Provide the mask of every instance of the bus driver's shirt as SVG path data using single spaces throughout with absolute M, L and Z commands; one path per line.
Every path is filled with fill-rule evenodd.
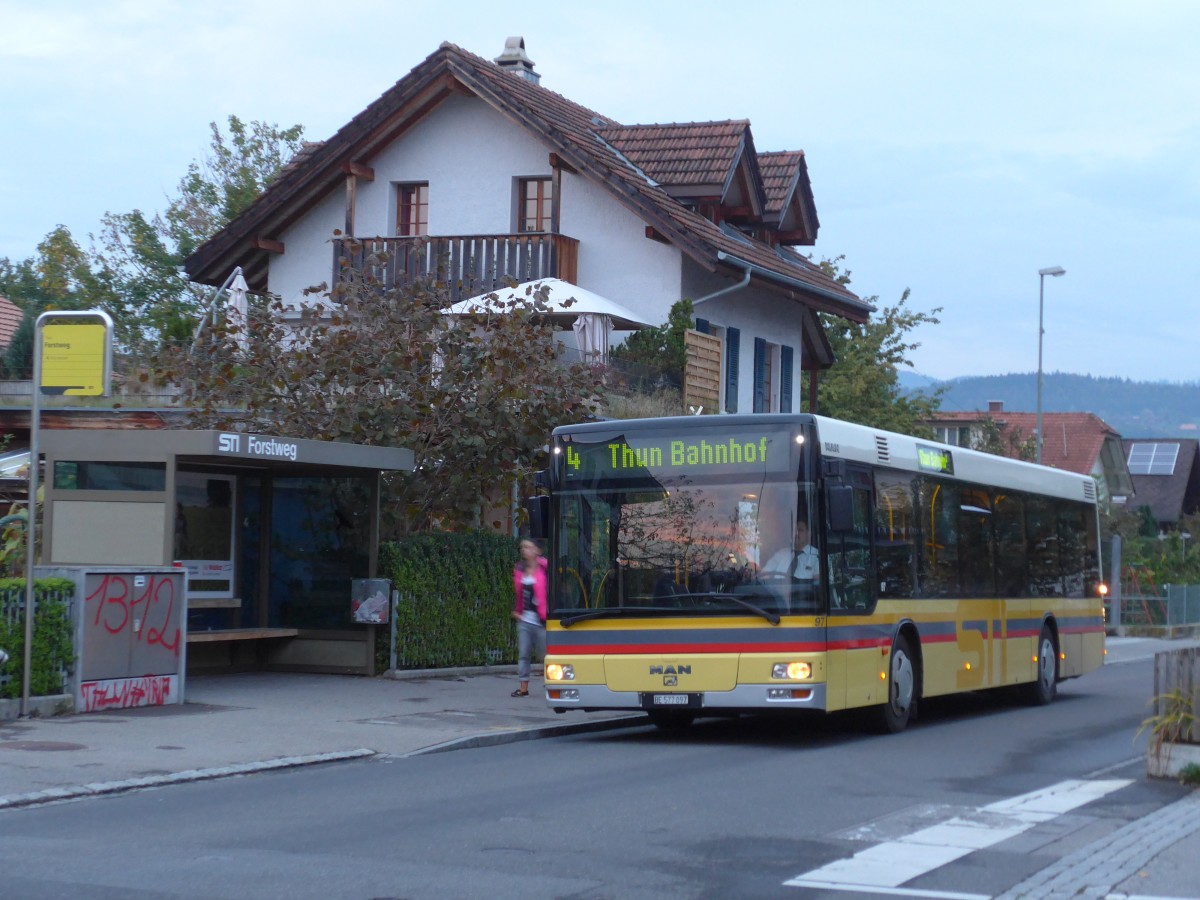
M 771 556 L 763 567 L 762 572 L 770 574 L 781 574 L 792 578 L 804 580 L 815 580 L 819 578 L 819 557 L 815 549 L 810 544 L 798 551 L 794 551 L 789 548 L 782 548 Z

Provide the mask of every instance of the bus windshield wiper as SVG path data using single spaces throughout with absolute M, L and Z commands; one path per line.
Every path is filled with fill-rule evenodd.
M 590 619 L 616 617 L 629 613 L 657 613 L 662 611 L 652 607 L 637 607 L 626 606 L 622 607 L 607 607 L 590 610 L 563 618 L 558 621 L 562 627 L 567 628 L 578 622 Z
M 778 625 L 781 621 L 779 615 L 750 602 L 739 595 L 728 593 L 717 593 L 704 593 L 677 595 L 687 597 L 709 597 L 730 600 L 739 606 L 765 619 L 772 625 Z M 772 596 L 764 591 L 761 596 Z

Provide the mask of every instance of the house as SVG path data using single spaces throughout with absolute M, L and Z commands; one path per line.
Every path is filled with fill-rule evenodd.
M 1120 435 L 1110 426 L 1092 413 L 1070 412 L 1043 412 L 1042 464 L 1049 466 L 1092 476 L 1097 480 L 1101 502 L 1123 503 L 1135 492 L 1126 462 Z M 1037 413 L 1004 411 L 1002 401 L 990 401 L 987 411 L 939 411 L 926 423 L 932 428 L 936 439 L 956 446 L 977 446 L 983 439 L 988 419 L 997 425 L 1004 455 L 1022 459 L 1021 445 L 1037 435 Z
M 24 318 L 24 310 L 3 296 L 0 296 L 0 353 L 4 352 L 10 345 Z
M 1136 495 L 1135 506 L 1148 506 L 1161 532 L 1175 530 L 1183 517 L 1194 515 L 1200 511 L 1200 441 L 1193 439 L 1140 438 L 1123 440 L 1123 447 Z
M 187 258 L 186 271 L 195 282 L 220 286 L 240 265 L 252 291 L 271 293 L 295 308 L 310 285 L 334 282 L 354 249 L 388 251 L 385 282 L 437 272 L 455 301 L 502 287 L 508 277 L 520 282 L 557 277 L 636 311 L 646 322 L 665 323 L 673 303 L 693 300 L 697 329 L 719 342 L 719 383 L 712 403 L 725 412 L 799 411 L 799 377 L 829 367 L 834 361 L 817 312 L 865 323 L 873 309 L 793 248 L 813 245 L 819 225 L 803 152 L 758 153 L 748 120 L 626 126 L 543 87 L 521 38 L 512 38 L 493 62 L 446 42 L 327 140 L 306 146 L 251 206 Z

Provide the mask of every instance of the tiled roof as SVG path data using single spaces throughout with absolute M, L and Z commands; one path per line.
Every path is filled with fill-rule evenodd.
M 780 152 L 762 152 L 758 154 L 758 163 L 766 196 L 766 211 L 770 214 L 779 215 L 795 189 L 804 155 L 803 151 L 782 151 Z
M 1135 491 L 1135 498 L 1131 505 L 1135 507 L 1148 506 L 1157 521 L 1161 523 L 1177 523 L 1182 515 L 1193 515 L 1200 507 L 1200 441 L 1193 439 L 1141 438 L 1122 440 L 1126 460 L 1133 444 L 1153 443 L 1158 444 L 1177 444 L 1179 448 L 1173 471 L 1168 475 L 1131 475 Z
M 242 266 L 255 291 L 266 287 L 266 253 L 253 245 L 255 237 L 277 235 L 344 179 L 345 166 L 352 162 L 367 163 L 401 133 L 452 93 L 466 89 L 527 129 L 556 152 L 563 162 L 584 176 L 604 184 L 613 195 L 691 259 L 709 270 L 740 274 L 749 268 L 757 283 L 778 292 L 801 296 L 812 308 L 864 322 L 873 308 L 808 261 L 791 254 L 782 257 L 764 242 L 727 235 L 711 221 L 685 207 L 600 133 L 612 134 L 619 124 L 452 44 L 447 42 L 311 153 L 304 163 L 285 171 L 252 205 L 184 261 L 189 276 L 202 283 L 219 284 L 236 264 Z
M 0 297 L 0 350 L 7 348 L 24 318 L 24 310 L 4 297 Z
M 1112 427 L 1092 413 L 1070 412 L 1042 412 L 1043 428 L 1042 463 L 1046 465 L 1081 474 L 1092 474 L 1106 439 L 1121 437 Z M 1020 441 L 1036 434 L 1037 413 L 1000 411 L 992 413 L 976 411 L 968 412 L 939 411 L 929 420 L 932 425 L 972 424 L 990 416 Z
M 597 133 L 655 182 L 670 187 L 724 185 L 729 179 L 741 153 L 749 127 L 747 119 L 714 122 L 635 125 L 598 128 Z

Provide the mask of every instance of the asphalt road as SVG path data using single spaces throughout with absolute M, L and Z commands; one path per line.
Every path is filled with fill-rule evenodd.
M 967 854 L 918 874 L 906 887 L 964 897 L 996 896 L 1058 860 L 1182 796 L 1173 782 L 1147 781 L 1136 730 L 1144 716 L 1152 653 L 1063 684 L 1054 705 L 1032 709 L 1003 697 L 975 696 L 925 704 L 921 721 L 899 736 L 866 735 L 855 718 L 704 720 L 683 736 L 663 735 L 652 728 L 559 738 L 406 758 L 374 760 L 176 786 L 0 814 L 0 898 L 262 898 L 799 897 L 868 895 L 845 886 L 864 876 L 851 870 L 837 889 L 788 884 L 862 852 L 888 846 L 957 817 L 990 827 L 1012 823 L 997 812 L 1017 798 L 1070 785 L 1101 786 L 1074 806 Z

